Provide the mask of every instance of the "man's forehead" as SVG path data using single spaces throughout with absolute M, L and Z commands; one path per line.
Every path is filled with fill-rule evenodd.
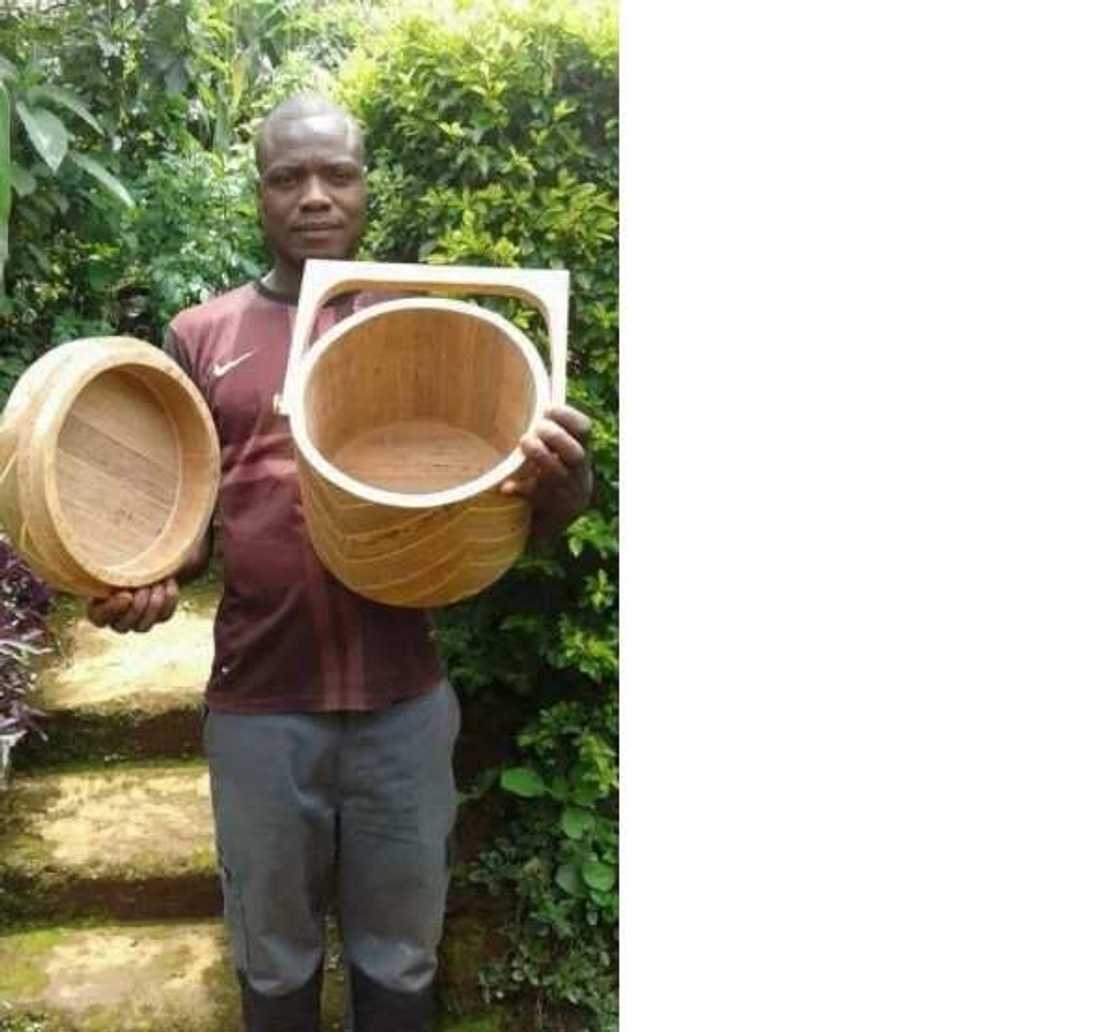
M 339 114 L 323 113 L 279 120 L 268 127 L 264 141 L 265 159 L 270 164 L 283 160 L 301 160 L 309 158 L 361 160 L 361 139 L 349 121 Z

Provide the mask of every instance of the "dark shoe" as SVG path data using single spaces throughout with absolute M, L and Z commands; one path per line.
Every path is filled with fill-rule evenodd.
M 320 1001 L 322 978 L 322 966 L 304 986 L 289 993 L 278 996 L 267 996 L 252 990 L 242 972 L 237 972 L 241 990 L 242 1012 L 245 1032 L 320 1032 Z
M 356 966 L 350 966 L 349 973 L 353 1021 L 353 1032 L 432 1032 L 436 1011 L 434 986 L 412 993 L 390 990 L 381 986 L 366 976 Z

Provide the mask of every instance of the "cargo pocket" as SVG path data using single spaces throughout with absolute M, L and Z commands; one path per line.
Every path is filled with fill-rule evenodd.
M 450 746 L 453 750 L 461 732 L 462 717 L 461 706 L 458 695 L 450 681 L 445 681 L 449 697 L 449 702 L 452 714 L 451 723 L 452 730 L 450 738 Z
M 223 914 L 232 957 L 235 966 L 238 970 L 247 974 L 249 970 L 248 939 L 242 899 L 238 883 L 224 863 L 218 862 L 223 896 Z
M 459 858 L 459 854 L 458 837 L 454 828 L 447 836 L 445 842 L 445 859 L 446 869 L 449 874 L 452 871 Z
M 209 740 L 210 734 L 210 726 L 212 722 L 210 718 L 210 710 L 207 704 L 203 702 L 200 707 L 200 739 L 203 755 L 209 758 L 210 752 Z

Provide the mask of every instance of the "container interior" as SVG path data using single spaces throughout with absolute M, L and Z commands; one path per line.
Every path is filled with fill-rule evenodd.
M 122 365 L 102 372 L 87 383 L 73 400 L 59 432 L 54 475 L 59 501 L 67 527 L 70 546 L 82 562 L 110 569 L 123 578 L 137 578 L 179 559 L 191 544 L 204 515 L 212 461 L 201 416 L 183 387 L 158 369 L 141 365 Z
M 332 465 L 360 482 L 396 493 L 421 494 L 445 490 L 477 478 L 495 467 L 513 451 L 530 423 L 536 400 L 532 375 L 524 355 L 502 328 L 480 317 L 450 309 L 416 307 L 375 314 L 332 343 L 309 374 L 305 395 L 306 426 L 313 444 Z

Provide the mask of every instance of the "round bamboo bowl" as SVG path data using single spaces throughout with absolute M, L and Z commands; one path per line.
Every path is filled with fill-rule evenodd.
M 513 324 L 481 306 L 443 298 L 407 298 L 365 307 L 333 327 L 301 358 L 298 315 L 287 399 L 305 519 L 313 548 L 333 575 L 358 595 L 389 605 L 427 608 L 451 604 L 483 590 L 506 572 L 523 551 L 530 527 L 530 506 L 522 497 L 502 495 L 498 487 L 525 463 L 518 441 L 542 416 L 550 398 L 550 378 L 532 342 Z
M 54 348 L 29 367 L 17 382 L 0 417 L 0 518 L 13 546 L 41 578 L 56 589 L 90 597 L 105 597 L 114 589 L 150 585 L 176 572 L 207 526 L 215 503 L 219 474 L 218 442 L 212 419 L 202 395 L 172 359 L 150 344 L 124 336 L 80 339 Z

